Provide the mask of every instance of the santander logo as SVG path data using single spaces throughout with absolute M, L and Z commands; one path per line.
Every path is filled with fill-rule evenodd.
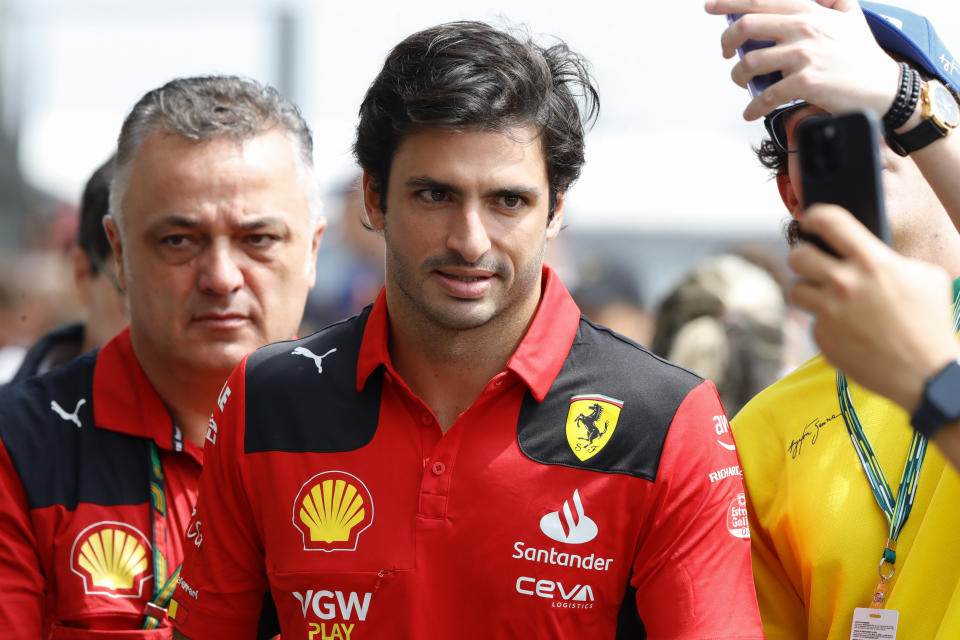
M 573 492 L 573 503 L 576 514 L 576 520 L 572 512 L 569 501 L 565 500 L 562 507 L 562 519 L 560 511 L 555 511 L 543 516 L 540 522 L 540 528 L 545 535 L 556 541 L 571 544 L 579 544 L 588 542 L 594 539 L 598 533 L 598 527 L 594 521 L 585 514 L 578 490 Z

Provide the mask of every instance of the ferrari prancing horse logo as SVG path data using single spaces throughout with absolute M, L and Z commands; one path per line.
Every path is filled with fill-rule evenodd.
M 570 397 L 570 407 L 566 423 L 566 432 L 567 440 L 574 454 L 582 461 L 589 459 L 603 449 L 613 435 L 623 405 L 623 401 L 598 394 L 587 394 Z

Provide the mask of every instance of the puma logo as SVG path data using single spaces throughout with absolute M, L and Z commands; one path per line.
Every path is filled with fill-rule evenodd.
M 335 347 L 321 356 L 317 356 L 308 349 L 304 347 L 297 347 L 290 353 L 293 355 L 301 355 L 309 358 L 313 360 L 317 367 L 318 373 L 323 374 L 322 359 L 338 350 Z
M 75 423 L 77 428 L 81 428 L 82 424 L 78 417 L 78 413 L 82 405 L 86 403 L 85 399 L 81 398 L 77 403 L 73 413 L 67 413 L 55 400 L 50 402 L 51 409 L 60 416 L 63 420 Z

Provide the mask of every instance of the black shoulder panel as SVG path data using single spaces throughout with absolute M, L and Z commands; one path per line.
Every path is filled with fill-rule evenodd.
M 149 499 L 149 454 L 147 440 L 99 428 L 94 425 L 93 394 L 93 372 L 97 351 L 92 351 L 47 373 L 0 390 L 0 437 L 22 482 L 30 508 L 34 509 L 57 505 L 73 510 L 79 501 L 102 505 L 139 504 Z M 143 480 L 131 482 L 131 478 Z
M 333 325 L 304 339 L 273 344 L 259 349 L 249 357 L 246 370 L 246 416 L 244 449 L 246 453 L 270 451 L 299 452 L 344 452 L 364 447 L 373 438 L 379 417 L 382 367 L 371 375 L 361 393 L 356 390 L 357 361 L 369 306 L 360 315 Z
M 703 381 L 700 377 L 651 353 L 647 349 L 608 329 L 581 318 L 578 331 L 562 369 L 542 403 L 538 403 L 528 392 L 521 407 L 518 422 L 518 442 L 523 453 L 533 461 L 609 473 L 620 473 L 654 481 L 668 429 L 680 404 L 690 391 Z M 615 399 L 623 402 L 618 421 L 608 442 L 592 456 L 583 461 L 574 454 L 566 434 L 572 398 L 592 395 Z M 573 422 L 582 443 L 587 441 L 590 416 L 583 414 L 584 420 Z

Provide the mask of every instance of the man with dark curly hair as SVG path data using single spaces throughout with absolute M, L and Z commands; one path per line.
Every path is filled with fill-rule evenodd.
M 584 161 L 584 130 L 597 111 L 597 96 L 583 59 L 559 42 L 540 47 L 525 36 L 474 22 L 448 23 L 413 34 L 393 49 L 362 102 L 355 146 L 369 226 L 385 236 L 386 282 L 376 301 L 359 315 L 305 339 L 260 349 L 237 368 L 226 385 L 229 395 L 212 416 L 221 434 L 207 455 L 196 519 L 205 540 L 189 552 L 173 607 L 181 638 L 251 637 L 269 589 L 284 638 L 643 638 L 704 638 L 760 638 L 761 632 L 751 577 L 742 485 L 727 423 L 714 386 L 583 317 L 555 273 L 543 264 L 544 247 L 561 229 L 565 198 Z
M 899 405 L 856 384 L 819 355 L 755 397 L 732 421 L 743 468 L 753 539 L 753 566 L 765 631 L 770 638 L 894 637 L 903 638 L 954 638 L 960 625 L 960 558 L 956 508 L 960 500 L 960 477 L 927 441 L 943 424 L 934 413 L 908 415 Z M 744 114 L 749 120 L 763 117 L 770 136 L 759 149 L 762 162 L 775 171 L 780 194 L 794 221 L 789 236 L 794 243 L 798 226 L 829 238 L 841 255 L 851 255 L 844 233 L 824 233 L 828 219 L 840 223 L 837 207 L 812 207 L 807 221 L 796 151 L 797 124 L 812 115 L 862 109 L 882 116 L 886 140 L 882 147 L 883 185 L 893 245 L 902 256 L 935 264 L 955 278 L 960 275 L 960 239 L 952 221 L 960 221 L 960 191 L 955 184 L 960 152 L 956 92 L 960 85 L 960 66 L 924 17 L 894 6 L 848 0 L 708 0 L 706 10 L 719 14 L 743 14 L 721 36 L 725 56 L 730 57 L 749 39 L 774 42 L 772 46 L 746 53 L 732 71 L 734 80 L 743 87 L 754 76 L 779 71 L 783 77 L 751 100 Z M 842 307 L 846 322 L 869 334 L 890 325 L 872 315 L 877 306 L 840 304 L 864 286 L 884 286 L 857 274 L 877 270 L 867 262 L 842 261 L 805 242 L 790 259 L 806 279 L 793 288 L 794 301 L 808 308 Z M 915 365 L 894 374 L 909 379 L 930 362 L 928 357 L 889 335 L 877 335 Z M 815 337 L 828 340 L 829 323 L 818 326 Z M 919 382 L 912 401 L 920 402 Z M 940 366 L 952 356 L 944 351 Z

